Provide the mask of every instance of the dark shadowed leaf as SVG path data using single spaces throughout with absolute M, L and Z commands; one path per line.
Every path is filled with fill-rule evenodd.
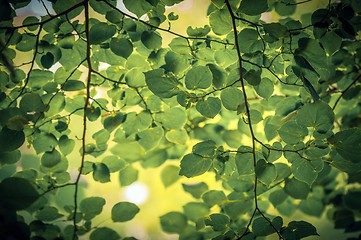
M 336 149 L 337 152 L 345 159 L 354 163 L 358 163 L 361 162 L 361 130 L 358 128 L 351 128 L 353 129 L 348 129 L 338 132 L 328 140 L 331 144 L 333 144 Z
M 24 209 L 28 207 L 38 199 L 40 195 L 38 193 L 30 182 L 22 178 L 15 177 L 11 177 L 3 180 L 0 184 L 0 197 L 1 195 L 0 201 L 3 206 L 10 209 L 15 210 L 20 210 Z
M 91 27 L 89 33 L 89 40 L 91 44 L 99 44 L 109 39 L 116 33 L 116 29 L 115 26 L 106 24 L 107 23 L 99 22 Z
M 103 239 L 112 240 L 116 240 L 120 239 L 120 237 L 118 233 L 112 229 L 111 229 L 107 227 L 98 227 L 93 231 L 91 232 L 90 237 L 89 235 L 90 240 L 105 240 Z

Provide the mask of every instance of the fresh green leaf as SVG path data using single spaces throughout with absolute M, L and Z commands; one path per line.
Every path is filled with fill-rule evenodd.
M 220 97 L 222 101 L 223 106 L 228 110 L 237 111 L 240 105 L 244 103 L 244 101 L 243 92 L 237 88 L 235 87 L 231 87 L 223 90 L 222 91 Z
M 201 100 L 196 104 L 196 108 L 199 113 L 208 118 L 213 118 L 220 112 L 221 108 L 221 102 L 219 98 L 211 97 L 209 97 L 205 100 Z
M 87 219 L 91 219 L 95 217 L 97 215 L 101 213 L 105 204 L 105 200 L 103 198 L 99 197 L 89 197 L 84 199 L 80 202 L 79 209 L 80 211 L 84 213 L 84 218 Z
M 126 222 L 131 220 L 138 214 L 140 210 L 138 206 L 133 203 L 129 202 L 119 202 L 112 207 L 111 213 L 111 217 L 114 222 Z
M 93 163 L 92 167 L 93 169 L 93 178 L 94 180 L 102 183 L 109 182 L 110 180 L 110 172 L 107 166 L 103 163 Z
M 208 171 L 212 164 L 212 160 L 208 158 L 204 158 L 198 155 L 192 153 L 190 154 L 185 155 L 181 161 L 179 174 L 188 177 L 188 178 L 193 177 L 200 175 L 201 175 L 207 171 Z
M 211 85 L 212 81 L 212 73 L 208 67 L 204 66 L 197 66 L 192 68 L 187 72 L 187 73 L 185 77 L 185 82 L 187 89 L 193 90 L 196 89 L 205 89 L 209 87 Z

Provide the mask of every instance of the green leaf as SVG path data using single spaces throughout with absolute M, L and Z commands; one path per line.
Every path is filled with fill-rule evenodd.
M 34 93 L 26 93 L 22 98 L 20 102 L 20 109 L 26 113 L 28 114 L 32 114 L 42 112 L 46 111 L 45 110 L 45 106 L 41 98 L 38 94 Z
M 136 135 L 139 137 L 138 143 L 146 150 L 149 150 L 155 148 L 159 143 L 163 137 L 164 135 L 164 131 L 162 127 L 153 127 L 155 128 L 150 128 L 146 130 L 140 132 Z
M 306 199 L 310 191 L 310 187 L 305 183 L 298 180 L 294 178 L 289 178 L 291 179 L 286 179 L 285 183 L 284 190 L 287 194 L 296 199 Z
M 275 231 L 272 226 L 270 222 L 268 221 L 263 217 L 259 217 L 255 219 L 254 220 L 252 223 L 252 232 L 257 236 L 267 236 L 275 232 Z
M 54 149 L 51 151 L 45 152 L 42 157 L 41 160 L 42 167 L 43 166 L 49 168 L 51 168 L 55 166 L 56 165 L 61 162 L 61 154 L 55 149 Z
M 202 199 L 209 207 L 213 207 L 214 205 L 218 205 L 222 203 L 222 202 L 227 200 L 225 193 L 223 191 L 215 190 L 211 190 L 206 192 L 202 194 Z
M 205 100 L 201 100 L 196 104 L 196 108 L 199 113 L 208 118 L 213 118 L 220 112 L 221 108 L 221 102 L 219 98 L 211 97 L 209 97 Z
M 194 222 L 195 222 L 200 218 L 208 215 L 210 211 L 209 207 L 204 203 L 198 202 L 189 202 L 183 206 L 184 213 L 188 219 Z
M 5 152 L 0 152 L 0 163 L 3 164 L 13 164 L 19 161 L 21 157 L 21 152 L 18 150 L 13 150 L 15 151 Z
M 288 196 L 287 195 L 284 191 L 285 190 L 279 189 L 281 190 L 276 190 L 270 193 L 272 194 L 269 195 L 269 199 L 273 206 L 276 207 L 281 204 L 286 200 Z
M 156 95 L 162 98 L 169 98 L 177 94 L 178 90 L 177 85 L 178 85 L 178 81 L 175 77 L 169 76 L 165 74 L 163 69 L 156 69 L 143 73 L 145 74 L 146 82 L 150 90 Z
M 170 12 L 168 15 L 168 20 L 173 21 L 177 20 L 179 17 L 179 15 L 175 15 L 174 12 Z
M 272 81 L 270 79 L 266 78 L 262 78 L 259 84 L 255 86 L 255 89 L 258 95 L 266 99 L 268 99 L 272 96 L 274 89 L 274 85 Z
M 125 0 L 123 1 L 125 6 L 129 11 L 133 13 L 139 18 L 146 13 L 150 11 L 153 7 L 151 3 L 151 1 L 143 0 L 136 1 L 130 0 Z
M 186 216 L 181 213 L 177 212 L 170 212 L 166 214 L 161 216 L 160 218 L 160 222 L 162 230 L 168 233 L 182 233 L 182 231 L 186 228 L 187 224 L 187 220 Z
M 56 138 L 53 134 L 48 134 L 42 133 L 38 135 L 37 136 L 33 142 L 33 146 L 37 154 L 48 151 L 52 151 L 58 144 L 58 142 Z M 62 139 L 61 137 L 59 140 L 59 142 L 61 138 Z M 65 138 L 64 136 L 63 140 Z
M 255 171 L 259 181 L 263 183 L 268 186 L 270 186 L 272 182 L 276 179 L 277 175 L 277 171 L 275 166 L 271 163 L 268 163 L 264 160 L 262 159 L 257 162 L 257 163 Z
M 211 84 L 213 75 L 209 68 L 205 66 L 198 66 L 191 68 L 187 73 L 185 77 L 185 82 L 187 89 L 193 90 L 198 89 L 204 89 L 208 88 Z
M 211 13 L 209 17 L 209 22 L 212 30 L 215 34 L 220 35 L 224 35 L 228 33 L 232 30 L 232 22 L 231 17 L 227 9 L 219 9 L 221 10 L 217 10 Z
M 90 240 L 105 240 L 103 239 L 112 240 L 116 240 L 120 239 L 120 237 L 118 233 L 111 229 L 107 227 L 98 227 L 93 231 L 91 232 L 90 237 L 89 235 Z
M 212 158 L 215 156 L 215 152 L 217 147 L 216 143 L 212 140 L 208 140 L 206 141 L 200 142 L 193 146 L 192 151 L 195 154 L 205 158 Z
M 182 129 L 185 124 L 187 120 L 187 116 L 184 110 L 180 108 L 176 107 L 168 110 L 163 113 L 158 114 L 157 119 L 162 123 L 165 128 L 170 129 Z
M 240 105 L 242 105 L 244 102 L 243 92 L 237 88 L 235 87 L 230 87 L 223 90 L 222 91 L 220 97 L 222 101 L 223 106 L 227 109 L 233 111 L 237 111 Z
M 188 58 L 188 57 L 181 53 L 179 52 L 185 52 L 185 50 L 188 54 L 189 50 L 186 47 L 180 46 L 175 47 L 173 44 L 174 51 L 170 51 L 166 53 L 165 58 L 165 62 L 166 64 L 161 68 L 164 68 L 167 72 L 171 72 L 178 76 L 182 74 L 190 66 L 190 62 Z
M 314 103 L 308 103 L 301 107 L 298 112 L 296 116 L 296 120 L 299 125 L 307 127 L 314 127 L 317 133 L 323 134 L 330 130 L 333 125 L 334 119 L 334 114 L 332 110 L 327 103 L 326 103 L 322 101 L 318 101 Z
M 256 5 L 255 2 L 252 0 L 242 0 L 241 5 L 240 3 L 239 9 L 241 12 L 251 16 L 263 14 L 262 13 L 268 10 L 268 5 L 267 0 L 258 0 Z
M 323 47 L 329 55 L 333 55 L 334 53 L 340 49 L 342 43 L 342 39 L 337 33 L 333 32 L 327 32 L 319 40 Z
M 319 235 L 317 232 L 316 228 L 311 224 L 307 222 L 303 221 L 291 221 L 288 225 L 286 229 L 282 232 L 282 236 L 283 236 L 287 239 L 301 239 L 310 236 L 314 235 L 318 236 Z
M 41 57 L 41 64 L 42 64 L 44 68 L 48 69 L 52 67 L 54 63 L 54 56 L 51 52 L 47 52 L 46 54 Z
M 89 121 L 95 121 L 100 117 L 101 111 L 99 107 L 97 107 L 91 106 L 86 109 L 86 115 Z
M 85 89 L 85 85 L 84 82 L 76 80 L 70 80 L 66 81 L 62 86 L 62 89 L 65 91 L 77 91 Z
M 131 165 L 129 165 L 121 170 L 120 169 L 119 176 L 119 181 L 121 186 L 128 186 L 134 182 L 138 179 L 138 170 Z
M 103 124 L 104 128 L 110 132 L 111 132 L 116 128 L 122 123 L 125 121 L 126 117 L 125 115 L 119 112 L 115 114 L 105 118 L 103 122 Z
M 284 0 L 286 1 L 276 2 L 275 3 L 275 10 L 279 15 L 284 16 L 288 16 L 293 14 L 296 10 L 296 0 Z
M 195 37 L 199 37 L 206 36 L 210 31 L 210 27 L 207 25 L 206 25 L 202 28 L 203 27 L 197 28 L 199 27 L 194 28 L 190 26 L 188 27 L 186 31 L 187 31 L 188 36 Z
M 111 173 L 113 173 L 121 170 L 125 168 L 128 163 L 124 160 L 123 159 L 118 157 L 118 156 L 111 155 L 103 158 L 102 163 L 104 163 L 108 168 Z
M 305 159 L 301 159 L 297 158 L 292 161 L 292 164 L 291 169 L 294 176 L 297 179 L 308 184 L 311 187 L 318 175 L 318 172 L 314 169 L 316 168 L 312 165 L 312 161 L 309 161 Z
M 117 144 L 109 150 L 115 155 L 117 155 L 122 158 L 128 162 L 134 162 L 139 160 L 144 156 L 145 152 L 144 150 L 138 142 L 124 142 Z
M 6 178 L 0 183 L 0 197 L 1 195 L 0 202 L 3 207 L 13 210 L 22 210 L 27 208 L 37 200 L 40 196 L 33 186 L 30 182 L 22 178 L 14 177 Z
M 8 152 L 13 151 L 17 149 L 22 146 L 25 141 L 25 135 L 23 131 L 17 131 L 6 128 L 8 127 L 3 127 L 0 132 L 0 152 Z
M 208 158 L 204 158 L 198 155 L 192 153 L 186 155 L 182 158 L 180 166 L 181 168 L 179 174 L 188 177 L 188 178 L 196 176 L 201 175 L 207 171 L 208 171 L 212 164 L 212 160 Z
M 287 121 L 278 131 L 278 132 L 283 141 L 289 144 L 295 144 L 299 142 L 303 142 L 304 138 L 308 135 L 308 130 L 305 125 L 298 124 L 296 124 L 300 122 L 295 123 L 297 122 L 295 121 Z
M 209 216 L 209 217 L 210 218 L 205 220 L 205 224 L 208 226 L 212 226 L 213 230 L 216 231 L 223 231 L 227 229 L 230 222 L 230 220 L 228 216 L 224 214 L 214 213 Z
M 102 183 L 109 182 L 110 180 L 110 172 L 107 166 L 103 163 L 94 163 L 92 164 L 93 172 L 93 178 L 94 180 Z
M 167 132 L 165 136 L 168 141 L 177 144 L 181 145 L 185 145 L 188 139 L 188 135 L 186 130 L 184 129 L 174 129 L 176 130 L 171 130 Z
M 254 174 L 254 167 L 252 149 L 249 147 L 245 147 L 241 146 L 238 150 L 236 155 L 235 158 L 237 168 L 239 176 L 240 175 L 249 175 Z
M 125 74 L 125 79 L 127 83 L 130 87 L 142 87 L 146 85 L 145 80 L 145 76 L 141 69 L 137 68 L 133 68 Z
M 141 40 L 142 42 L 147 48 L 152 50 L 161 48 L 162 44 L 162 39 L 160 35 L 153 31 L 144 31 L 141 36 Z
M 170 186 L 177 181 L 180 177 L 178 174 L 179 172 L 179 167 L 173 165 L 169 165 L 165 167 L 164 167 L 162 171 L 161 172 L 161 180 L 165 188 Z
M 336 133 L 335 135 L 328 139 L 329 143 L 331 143 L 335 148 L 338 154 L 339 154 L 345 159 L 354 163 L 358 163 L 361 162 L 361 129 L 359 128 L 350 128 L 352 129 L 347 129 Z
M 101 22 L 95 24 L 90 28 L 89 35 L 89 40 L 90 44 L 99 44 L 109 39 L 116 33 L 116 29 L 114 25 L 109 25 L 105 23 Z
M 62 135 L 59 140 L 59 146 L 60 150 L 64 156 L 65 156 L 71 153 L 74 148 L 75 144 L 75 141 L 73 139 L 69 139 L 67 135 Z M 57 145 L 53 145 L 54 148 Z M 50 145 L 49 148 L 51 147 Z
M 302 200 L 299 206 L 300 210 L 308 215 L 314 216 L 320 218 L 322 215 L 325 208 L 324 205 L 321 200 L 314 198 L 309 198 L 305 200 Z
M 36 214 L 36 218 L 41 221 L 53 221 L 63 216 L 62 214 L 59 214 L 58 209 L 54 207 L 50 206 L 44 206 L 44 208 L 40 209 Z
M 79 210 L 84 213 L 84 219 L 89 220 L 93 218 L 101 213 L 105 204 L 106 203 L 104 199 L 100 197 L 87 197 L 81 201 L 79 206 Z
M 204 192 L 208 190 L 208 185 L 206 183 L 202 182 L 195 184 L 184 184 L 183 182 L 182 186 L 185 192 L 187 192 L 191 194 L 194 198 L 199 199 L 202 195 Z
M 126 222 L 131 220 L 132 219 L 138 214 L 140 210 L 138 206 L 133 203 L 129 202 L 119 202 L 112 207 L 111 213 L 111 217 L 114 222 Z
M 257 31 L 253 29 L 249 28 L 246 28 L 241 31 L 240 31 L 238 35 L 239 45 L 240 51 L 244 53 L 252 53 L 263 50 L 263 46 L 261 42 L 261 41 L 258 40 L 259 38 Z
M 110 42 L 110 48 L 113 53 L 126 59 L 132 54 L 133 50 L 133 45 L 131 41 L 125 38 L 112 38 Z

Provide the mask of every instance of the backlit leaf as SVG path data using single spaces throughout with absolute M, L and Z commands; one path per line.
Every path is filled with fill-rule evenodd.
M 206 172 L 210 167 L 212 163 L 212 160 L 208 158 L 204 158 L 198 155 L 192 154 L 186 154 L 181 161 L 181 165 L 180 166 L 181 168 L 179 174 L 188 177 L 188 178 L 200 175 Z
M 205 89 L 209 87 L 211 85 L 212 81 L 212 73 L 207 66 L 197 66 L 195 67 L 194 67 L 188 71 L 185 77 L 185 83 L 187 88 L 191 90 L 198 89 Z
M 221 102 L 219 98 L 211 97 L 209 97 L 205 100 L 201 100 L 197 103 L 196 107 L 197 111 L 203 115 L 204 116 L 209 118 L 213 118 L 220 112 L 221 108 Z

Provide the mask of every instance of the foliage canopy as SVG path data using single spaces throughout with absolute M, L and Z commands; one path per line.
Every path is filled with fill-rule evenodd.
M 75 239 L 86 234 L 91 239 L 129 239 L 110 227 L 92 225 L 107 203 L 102 196 L 80 197 L 82 175 L 91 175 L 96 182 L 108 183 L 112 174 L 118 173 L 121 186 L 128 186 L 137 180 L 138 172 L 133 164 L 140 163 L 143 168 L 164 168 L 160 177 L 166 187 L 174 184 L 181 176 L 190 178 L 211 172 L 223 189 L 214 189 L 203 182 L 193 185 L 183 184 L 183 190 L 194 197 L 194 201 L 183 206 L 183 211 L 173 211 L 157 217 L 164 232 L 179 234 L 179 239 L 253 239 L 274 234 L 280 239 L 295 240 L 318 234 L 316 227 L 302 219 L 284 222 L 297 209 L 310 216 L 320 217 L 326 210 L 335 228 L 354 233 L 360 233 L 361 171 L 360 88 L 361 70 L 361 2 L 357 0 L 330 1 L 325 6 L 306 13 L 298 19 L 293 15 L 297 7 L 310 1 L 236 0 L 212 0 L 207 11 L 209 24 L 202 27 L 189 26 L 185 35 L 172 31 L 172 22 L 179 21 L 176 14 L 166 12 L 166 8 L 183 0 L 123 0 L 127 12 L 118 7 L 116 0 L 40 0 L 48 14 L 40 17 L 30 16 L 20 19 L 17 10 L 27 6 L 31 0 L 1 0 L 0 15 L 0 161 L 1 165 L 0 200 L 0 239 Z M 111 207 L 110 219 L 117 224 L 132 220 L 142 209 L 132 202 L 118 202 Z M 56 200 L 62 197 L 59 191 L 70 188 L 74 198 L 71 205 L 59 206 Z M 273 11 L 281 17 L 275 22 L 268 21 L 265 14 Z M 163 43 L 164 33 L 173 37 L 168 46 Z M 34 151 L 32 157 L 27 154 L 26 146 Z

